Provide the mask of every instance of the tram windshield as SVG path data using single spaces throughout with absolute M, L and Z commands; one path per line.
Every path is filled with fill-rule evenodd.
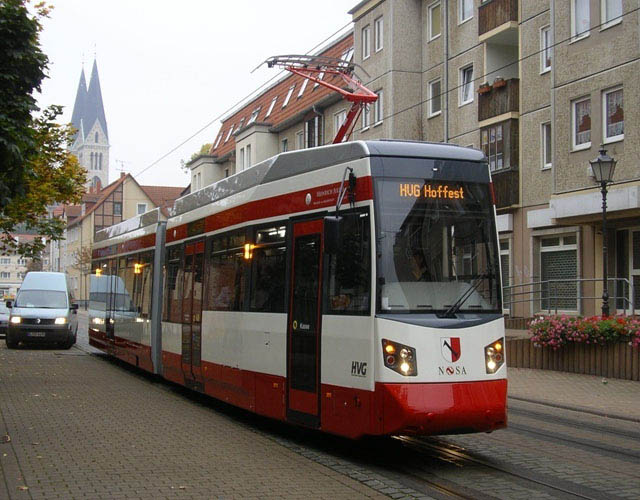
M 387 178 L 376 179 L 378 276 L 379 290 L 378 311 L 385 313 L 433 313 L 452 317 L 456 312 L 500 312 L 500 280 L 494 211 L 488 182 L 450 181 L 429 179 Z

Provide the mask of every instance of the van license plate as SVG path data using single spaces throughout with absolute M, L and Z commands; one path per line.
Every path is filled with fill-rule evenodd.
M 28 332 L 28 336 L 35 337 L 44 337 L 46 336 L 46 332 L 32 331 L 33 332 Z

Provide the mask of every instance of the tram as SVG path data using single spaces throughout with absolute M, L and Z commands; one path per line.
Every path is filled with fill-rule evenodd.
M 377 435 L 489 432 L 506 426 L 507 385 L 498 242 L 494 196 L 486 158 L 478 151 L 453 145 L 380 140 L 342 143 L 280 154 L 177 200 L 170 218 L 163 222 L 157 209 L 98 232 L 93 245 L 89 327 L 91 345 L 144 370 L 258 414 L 350 438 Z

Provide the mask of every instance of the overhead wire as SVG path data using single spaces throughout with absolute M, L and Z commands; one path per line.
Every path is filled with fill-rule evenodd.
M 287 70 L 282 70 L 275 75 L 246 96 L 241 99 L 211 120 L 177 145 L 172 148 L 167 152 L 135 174 L 130 174 L 135 178 L 141 175 L 179 149 L 223 117 L 232 111 L 248 101 L 254 96 L 259 93 L 272 82 L 280 77 Z M 349 22 L 340 28 L 310 49 L 306 54 L 313 52 L 338 35 L 353 23 Z
M 282 70 L 255 90 L 241 99 L 211 120 L 206 124 L 176 146 L 137 173 L 132 175 L 134 178 L 145 172 L 173 153 L 231 111 L 238 108 L 241 104 L 245 103 L 253 96 L 259 93 L 267 86 L 282 75 L 287 70 Z M 471 80 L 474 83 L 485 78 L 490 74 L 495 74 L 516 64 L 518 64 L 530 58 L 538 55 L 549 49 L 577 39 L 578 35 L 571 35 L 571 36 L 559 41 L 552 43 L 549 47 L 542 48 L 486 73 Z M 459 84 L 444 91 L 437 95 L 423 100 L 388 115 L 383 116 L 381 120 L 391 118 L 427 103 L 435 99 L 456 91 L 463 87 L 465 84 Z M 351 21 L 334 32 L 307 52 L 309 54 L 351 26 Z M 597 29 L 640 10 L 639 6 L 624 13 L 619 17 L 592 27 L 587 30 Z M 368 127 L 364 126 L 351 131 L 354 132 L 360 132 Z M 421 71 L 418 73 L 423 74 L 433 69 L 433 67 L 428 70 Z

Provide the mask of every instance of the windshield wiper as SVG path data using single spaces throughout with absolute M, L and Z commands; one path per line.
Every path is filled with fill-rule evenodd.
M 479 276 L 472 284 L 444 313 L 437 316 L 443 318 L 453 318 L 462 306 L 479 286 L 483 280 L 491 277 L 492 273 L 486 273 Z

